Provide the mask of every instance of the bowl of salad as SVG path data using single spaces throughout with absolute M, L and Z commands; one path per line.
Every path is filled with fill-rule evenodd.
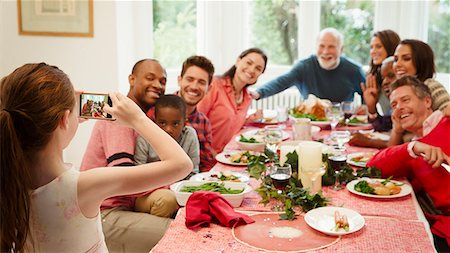
M 243 201 L 244 195 L 252 190 L 252 189 L 248 184 L 240 182 L 215 182 L 195 181 L 191 181 L 187 180 L 185 181 L 181 181 L 171 185 L 170 189 L 175 192 L 175 194 L 177 201 L 180 206 L 185 206 L 188 199 L 192 194 L 193 192 L 202 191 L 206 191 L 217 192 L 221 194 L 233 207 L 239 207 Z
M 264 144 L 263 138 L 259 138 L 259 136 L 253 136 L 255 137 L 250 136 L 246 136 L 241 134 L 242 135 L 240 135 L 236 137 L 236 141 L 240 149 L 243 150 L 250 151 L 263 152 L 265 147 L 265 142 Z

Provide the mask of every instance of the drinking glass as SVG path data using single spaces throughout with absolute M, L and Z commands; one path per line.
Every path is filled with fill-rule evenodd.
M 276 126 L 266 126 L 264 129 L 265 133 L 264 136 L 264 141 L 266 144 L 267 148 L 275 153 L 277 152 L 278 145 L 282 140 L 282 131 L 280 127 Z
M 330 122 L 331 128 L 333 133 L 335 131 L 336 127 L 339 122 L 344 116 L 344 114 L 342 110 L 341 105 L 340 103 L 332 103 L 332 105 L 331 106 L 327 108 L 326 114 L 327 118 Z
M 316 168 L 312 168 L 304 167 L 306 168 L 301 168 L 303 178 L 306 180 L 311 182 L 310 193 L 314 194 L 320 191 L 321 189 L 322 176 L 324 175 L 326 171 L 325 166 L 321 166 Z M 318 184 L 318 181 L 320 181 L 320 184 Z
M 341 151 L 345 151 L 345 146 L 344 146 L 350 139 L 351 135 L 349 131 L 335 131 L 331 134 L 332 140 L 333 138 L 336 142 L 338 146 L 338 150 Z
M 274 186 L 277 190 L 278 194 L 281 194 L 282 192 L 288 184 L 290 179 L 292 175 L 292 169 L 290 164 L 282 164 L 284 165 L 276 164 L 272 165 L 269 169 L 270 177 Z M 284 207 L 282 200 L 278 199 L 277 199 L 276 203 L 272 209 L 272 211 L 282 211 Z
M 355 110 L 354 103 L 351 101 L 345 101 L 341 103 L 341 107 L 344 114 L 345 122 L 346 126 L 347 125 L 351 117 L 355 112 Z
M 338 191 L 342 189 L 339 178 L 340 174 L 340 171 L 343 165 L 346 163 L 347 157 L 342 155 L 337 155 L 333 156 L 329 156 L 328 158 L 329 164 L 331 167 L 335 174 L 335 182 L 333 188 L 332 186 L 332 190 L 334 190 Z
M 288 184 L 292 174 L 292 169 L 290 164 L 284 163 L 286 164 L 281 165 L 279 164 L 275 164 L 271 166 L 269 171 L 272 182 L 276 189 L 280 190 L 284 190 L 284 189 Z

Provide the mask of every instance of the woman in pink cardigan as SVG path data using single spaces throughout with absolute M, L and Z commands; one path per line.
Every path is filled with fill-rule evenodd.
M 267 57 L 261 49 L 255 48 L 250 48 L 241 53 L 232 67 L 220 77 L 215 77 L 211 83 L 210 89 L 207 94 L 197 106 L 198 110 L 206 115 L 210 121 L 212 126 L 212 146 L 217 153 L 220 153 L 233 136 L 238 133 L 246 121 L 246 117 L 248 109 L 251 105 L 252 99 L 247 89 L 248 86 L 256 83 L 258 78 L 265 70 L 267 62 Z M 250 118 L 255 119 L 258 115 L 251 115 Z

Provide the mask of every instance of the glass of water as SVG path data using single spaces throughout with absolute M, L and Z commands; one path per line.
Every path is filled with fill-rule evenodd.
M 349 142 L 351 135 L 349 131 L 335 131 L 331 133 L 332 140 L 333 138 L 336 142 L 338 147 L 338 151 L 345 151 L 345 147 L 344 145 L 348 142 Z
M 339 122 L 344 116 L 344 114 L 342 110 L 341 105 L 340 103 L 332 103 L 332 105 L 331 106 L 327 108 L 326 113 L 327 118 L 330 122 L 332 132 L 334 132 Z
M 282 133 L 283 135 L 282 129 L 278 126 L 266 126 L 264 129 L 264 141 L 266 144 L 267 148 L 275 153 L 277 152 L 278 144 L 282 142 Z

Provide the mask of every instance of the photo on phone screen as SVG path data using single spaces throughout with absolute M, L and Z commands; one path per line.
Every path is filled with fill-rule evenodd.
M 85 118 L 93 119 L 97 119 L 114 120 L 111 115 L 104 112 L 103 109 L 104 105 L 107 104 L 111 107 L 112 103 L 108 94 L 92 93 L 81 93 L 80 96 L 80 117 Z

